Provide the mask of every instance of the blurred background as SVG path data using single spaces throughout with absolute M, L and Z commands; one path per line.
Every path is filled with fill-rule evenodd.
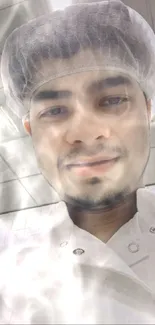
M 7 212 L 13 212 L 30 209 L 30 211 L 37 207 L 41 207 L 58 201 L 59 199 L 55 192 L 42 177 L 38 168 L 31 140 L 25 133 L 22 126 L 21 119 L 11 112 L 7 107 L 1 81 L 0 82 L 0 211 L 1 217 L 6 217 Z M 72 3 L 85 2 L 81 0 L 0 0 L 0 22 L 1 26 L 0 31 L 0 57 L 6 39 L 11 32 L 17 27 L 36 17 L 53 10 L 60 9 Z M 151 190 L 155 191 L 155 105 L 153 100 L 152 102 L 151 144 L 151 153 L 147 168 L 146 169 L 144 179 L 145 184 L 150 187 Z M 155 32 L 155 0 L 124 0 L 123 2 L 139 12 L 147 21 Z M 88 2 L 93 2 L 92 0 Z

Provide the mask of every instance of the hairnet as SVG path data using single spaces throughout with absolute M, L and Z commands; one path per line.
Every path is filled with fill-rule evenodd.
M 103 70 L 110 69 L 127 73 L 138 82 L 148 98 L 153 98 L 155 91 L 155 39 L 154 32 L 141 15 L 120 1 L 110 0 L 101 2 L 78 4 L 67 7 L 63 10 L 55 11 L 47 15 L 37 18 L 13 31 L 7 40 L 3 51 L 1 65 L 2 79 L 8 104 L 11 108 L 22 107 L 24 99 L 30 99 L 35 90 L 44 83 L 50 80 L 81 71 L 89 71 L 95 69 L 99 69 Z M 73 66 L 70 66 L 70 61 L 65 59 L 70 58 L 86 49 L 90 49 L 92 54 L 84 62 L 82 55 L 80 61 Z M 97 49 L 103 56 L 103 60 L 98 61 L 93 53 Z M 50 60 L 49 70 L 45 72 L 43 67 L 46 60 Z M 52 64 L 52 59 L 59 58 L 60 65 Z M 62 66 L 61 61 L 66 63 Z

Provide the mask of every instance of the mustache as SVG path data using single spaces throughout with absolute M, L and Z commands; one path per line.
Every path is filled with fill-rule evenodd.
M 73 160 L 80 159 L 81 156 L 90 157 L 98 155 L 113 155 L 124 156 L 122 157 L 127 156 L 127 149 L 119 147 L 115 145 L 99 144 L 99 145 L 94 148 L 82 147 L 74 147 L 69 153 L 65 155 L 65 154 L 58 158 L 58 168 L 60 168 L 63 166 L 64 162 L 67 163 L 71 163 L 75 161 Z

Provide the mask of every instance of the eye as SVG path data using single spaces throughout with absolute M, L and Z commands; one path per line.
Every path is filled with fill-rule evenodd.
M 120 105 L 129 101 L 130 100 L 126 97 L 114 96 L 116 97 L 107 97 L 100 100 L 99 105 L 100 106 L 105 106 L 103 107 L 112 106 L 114 105 L 115 106 Z
M 128 107 L 128 103 L 130 99 L 128 97 L 122 96 L 109 96 L 111 97 L 106 97 L 102 98 L 99 102 L 99 107 L 101 107 L 101 108 L 104 113 L 111 114 L 118 114 L 118 115 L 122 114 L 126 111 Z
M 53 107 L 52 107 L 48 109 L 47 109 L 42 113 L 40 114 L 40 118 L 45 117 L 61 117 L 67 114 L 68 111 L 66 107 L 62 106 L 55 106 Z

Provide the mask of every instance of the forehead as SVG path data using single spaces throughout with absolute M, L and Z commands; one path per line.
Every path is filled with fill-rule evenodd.
M 105 51 L 97 50 L 87 49 L 81 51 L 69 58 L 54 58 L 50 60 L 43 60 L 40 65 L 36 74 L 34 83 L 37 83 L 35 88 L 37 91 L 37 85 L 43 89 L 49 87 L 56 88 L 64 85 L 65 83 L 70 84 L 74 83 L 74 88 L 77 83 L 82 83 L 82 79 L 84 86 L 88 81 L 88 83 L 96 79 L 105 78 L 109 76 L 124 75 L 128 75 L 128 72 L 122 72 L 121 68 L 111 66 L 111 67 L 107 68 L 107 61 L 106 63 L 107 56 Z M 129 80 L 134 78 L 128 76 Z M 132 79 L 132 83 L 135 81 Z
M 138 84 L 127 75 L 120 73 L 115 73 L 111 71 L 105 71 L 107 72 L 99 71 L 88 71 L 86 72 L 82 72 L 71 74 L 72 75 L 62 77 L 55 80 L 52 80 L 44 84 L 40 87 L 37 90 L 34 94 L 34 96 L 41 91 L 51 91 L 49 90 L 56 91 L 67 90 L 72 92 L 72 93 L 80 91 L 84 92 L 91 93 L 95 91 L 97 92 L 101 90 L 101 91 L 112 88 L 116 88 L 120 87 L 125 89 L 138 87 Z

